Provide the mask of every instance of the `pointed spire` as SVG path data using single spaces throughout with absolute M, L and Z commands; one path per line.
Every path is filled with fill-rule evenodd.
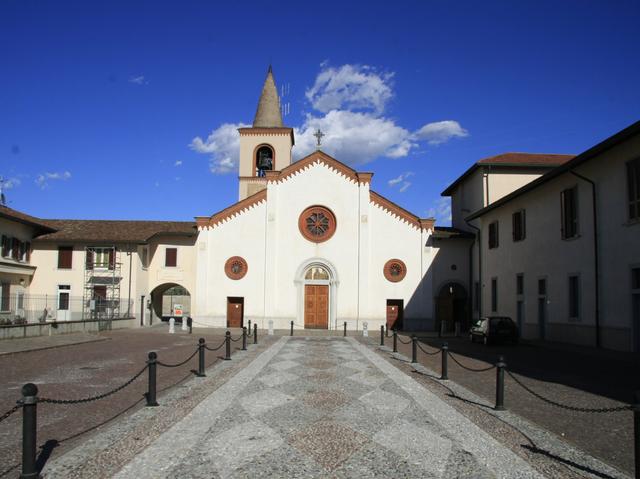
M 269 67 L 262 91 L 253 123 L 253 127 L 283 127 L 282 118 L 280 108 L 280 103 L 274 79 L 271 64 Z

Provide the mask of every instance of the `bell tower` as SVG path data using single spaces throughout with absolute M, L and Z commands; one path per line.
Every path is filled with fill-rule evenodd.
M 291 164 L 291 156 L 294 139 L 293 129 L 283 125 L 279 98 L 271 66 L 269 67 L 260 97 L 252 127 L 238 129 L 240 136 L 239 187 L 239 201 L 266 188 L 266 171 L 280 171 Z

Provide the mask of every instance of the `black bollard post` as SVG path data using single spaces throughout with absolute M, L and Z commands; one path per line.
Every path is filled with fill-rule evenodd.
M 504 357 L 499 355 L 498 362 L 496 365 L 497 369 L 496 378 L 496 397 L 495 410 L 505 410 L 504 403 L 504 369 L 507 365 L 504 361 Z
M 199 350 L 198 365 L 198 370 L 196 376 L 199 377 L 206 377 L 205 370 L 205 339 L 200 337 L 198 346 Z
M 147 401 L 146 407 L 154 407 L 159 405 L 156 400 L 156 385 L 157 363 L 157 353 L 152 351 L 148 353 L 148 389 L 146 397 Z
M 380 345 L 383 346 L 384 346 L 384 327 L 385 326 L 381 325 L 380 330 Z
M 412 363 L 417 363 L 417 337 L 414 335 L 413 334 L 411 338 L 412 340 Z
M 449 350 L 448 343 L 444 341 L 441 351 L 442 356 L 441 357 L 441 379 L 444 380 L 448 380 L 448 356 Z
M 346 320 L 343 324 L 344 329 L 343 336 L 346 337 L 347 335 L 347 323 Z
M 245 327 L 243 327 L 242 338 L 242 350 L 245 351 L 247 350 L 247 328 Z
M 37 404 L 38 400 L 37 396 L 38 390 L 36 384 L 28 383 L 23 386 L 21 391 L 23 396 L 21 402 L 23 406 L 23 430 L 22 453 L 22 471 L 20 475 L 20 479 L 35 478 L 39 478 L 39 473 L 36 466 L 37 438 Z
M 389 337 L 388 328 L 388 324 L 385 324 L 385 337 L 389 338 L 387 337 Z
M 192 334 L 192 323 L 193 321 L 191 317 L 189 317 L 191 316 L 187 317 L 187 325 L 189 330 L 189 334 Z
M 257 324 L 254 324 L 254 344 L 258 344 L 258 337 Z
M 633 407 L 634 421 L 634 441 L 635 463 L 635 475 L 636 479 L 640 479 L 640 391 L 635 392 L 635 403 Z
M 397 332 L 394 328 L 393 333 L 393 352 L 396 353 L 398 352 L 397 347 Z
M 248 330 L 249 334 L 251 334 L 252 328 L 252 324 L 251 320 L 248 320 Z
M 291 321 L 290 324 L 290 336 L 293 336 L 294 321 Z
M 230 360 L 231 358 L 231 335 L 230 331 L 226 331 L 225 336 L 225 355 L 224 360 Z

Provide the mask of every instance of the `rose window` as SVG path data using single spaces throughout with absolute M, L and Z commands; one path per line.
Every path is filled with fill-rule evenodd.
M 405 278 L 406 272 L 406 266 L 404 262 L 398 259 L 394 259 L 387 261 L 384 267 L 384 275 L 387 280 L 393 282 L 398 282 Z
M 334 234 L 336 227 L 336 222 L 335 217 L 331 211 L 324 207 L 318 206 L 313 206 L 305 210 L 301 215 L 299 219 L 299 228 L 303 236 L 310 241 L 318 243 L 326 241 Z
M 243 258 L 238 256 L 230 257 L 225 264 L 225 273 L 229 278 L 234 280 L 238 280 L 242 278 L 246 275 L 248 268 L 247 262 Z

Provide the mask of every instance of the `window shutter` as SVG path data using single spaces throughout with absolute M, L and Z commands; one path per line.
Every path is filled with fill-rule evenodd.
M 115 266 L 115 250 L 113 249 L 109 249 L 108 256 L 109 265 L 108 266 L 109 270 L 113 270 Z
M 31 244 L 32 243 L 28 242 L 26 244 L 26 262 L 29 263 L 31 258 Z
M 89 249 L 86 252 L 86 269 L 88 270 L 92 270 L 93 268 L 94 262 L 94 258 L 93 251 Z
M 7 256 L 7 237 L 4 235 L 2 235 L 2 245 L 1 243 L 2 249 L 2 255 L 3 257 Z
M 19 240 L 15 238 L 12 238 L 12 248 L 11 255 L 13 259 L 17 261 L 19 258 Z
M 170 267 L 175 267 L 177 264 L 177 248 L 166 248 L 165 266 Z

